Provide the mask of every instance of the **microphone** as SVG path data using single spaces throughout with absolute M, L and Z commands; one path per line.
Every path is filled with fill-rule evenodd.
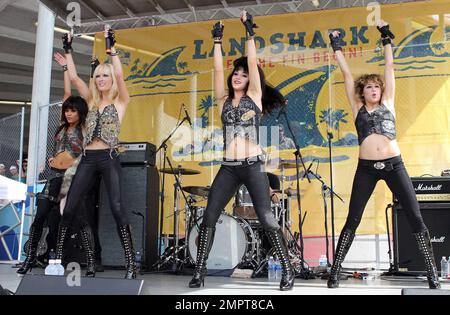
M 188 122 L 191 127 L 193 127 L 191 120 L 191 119 L 185 106 L 183 102 L 182 105 L 182 106 L 185 112 L 185 117 L 186 117 Z
M 112 44 L 109 36 L 105 38 L 106 53 L 109 54 L 111 54 L 111 48 Z M 106 24 L 104 27 L 105 31 L 107 31 L 111 28 L 109 24 Z

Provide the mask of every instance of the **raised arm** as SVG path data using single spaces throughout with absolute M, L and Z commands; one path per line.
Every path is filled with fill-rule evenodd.
M 219 22 L 215 23 L 212 31 L 211 31 L 214 42 L 214 90 L 215 98 L 216 102 L 219 107 L 219 114 L 222 114 L 223 105 L 226 99 L 225 87 L 224 76 L 223 59 L 222 54 L 222 41 L 224 26 L 220 20 Z
M 385 89 L 382 98 L 382 102 L 389 106 L 392 111 L 394 106 L 395 90 L 395 84 L 394 61 L 392 45 L 392 39 L 395 37 L 389 29 L 389 25 L 385 21 L 381 20 L 378 23 L 377 28 L 381 34 L 381 40 L 384 47 L 385 65 L 384 73 L 385 79 Z
M 256 48 L 254 40 L 254 36 L 255 34 L 254 30 L 257 26 L 254 24 L 252 16 L 244 10 L 241 14 L 241 20 L 245 27 L 247 34 L 247 58 L 249 73 L 249 85 L 247 93 L 256 103 L 262 111 L 262 104 L 261 100 L 262 96 L 262 89 L 260 79 L 260 75 L 258 69 L 258 65 L 256 52 Z
M 340 31 L 335 31 L 331 33 L 330 32 L 329 37 L 331 42 L 331 46 L 334 52 L 340 69 L 343 75 L 346 94 L 351 107 L 353 113 L 353 117 L 356 118 L 359 108 L 363 105 L 359 99 L 356 94 L 353 76 L 343 54 L 342 49 L 340 46 Z
M 67 66 L 68 70 L 67 70 L 70 80 L 70 82 L 74 85 L 81 97 L 83 97 L 87 102 L 89 104 L 92 97 L 88 85 L 78 76 L 72 55 L 72 36 L 69 34 L 65 34 L 63 37 L 63 47 L 65 51 L 65 57 L 67 61 Z
M 64 72 L 64 90 L 63 103 L 70 95 L 71 97 L 71 84 L 69 74 L 68 75 L 67 60 L 60 53 L 56 52 L 54 55 L 54 59 L 62 68 Z
M 109 29 L 105 31 L 105 39 L 110 42 L 111 49 L 110 53 L 113 67 L 115 72 L 118 89 L 118 99 L 121 105 L 124 106 L 124 110 L 126 108 L 130 101 L 129 93 L 125 83 L 122 65 L 120 60 L 119 55 L 114 46 L 116 42 L 115 38 L 115 34 L 113 30 Z

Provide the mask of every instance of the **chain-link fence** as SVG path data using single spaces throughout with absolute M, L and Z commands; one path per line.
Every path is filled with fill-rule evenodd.
M 14 180 L 26 182 L 26 171 L 25 160 L 23 160 L 24 117 L 25 112 L 25 108 L 22 108 L 21 112 L 4 118 L 0 119 L 0 175 L 5 176 Z M 20 234 L 18 230 L 23 221 L 23 217 L 21 219 L 19 214 L 25 203 L 13 203 L 12 200 L 0 199 L 0 259 L 12 260 L 18 256 Z
M 45 182 L 48 178 L 50 174 L 50 168 L 48 164 L 48 159 L 54 155 L 55 138 L 55 134 L 57 130 L 61 123 L 61 108 L 62 104 L 61 102 L 57 102 L 40 107 L 40 111 L 39 116 L 42 119 L 41 111 L 48 111 L 48 122 L 46 126 L 42 124 L 39 125 L 39 128 L 46 128 L 46 132 L 39 132 L 39 134 L 44 135 L 46 134 L 46 139 L 42 138 L 39 139 L 38 149 L 41 153 L 41 145 L 45 145 L 45 159 L 39 159 L 39 164 L 37 168 L 37 172 L 36 177 L 38 183 Z
M 24 108 L 22 111 L 16 114 L 0 119 L 0 175 L 2 175 L 17 180 L 22 180 L 23 182 L 26 175 L 26 171 L 24 172 L 19 165 L 22 165 L 23 139 L 24 121 L 23 123 Z

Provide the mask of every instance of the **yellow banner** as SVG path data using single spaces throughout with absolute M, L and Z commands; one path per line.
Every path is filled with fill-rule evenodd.
M 330 164 L 328 142 L 328 133 L 332 134 L 332 164 L 334 190 L 345 202 L 335 199 L 336 234 L 340 232 L 347 215 L 350 195 L 358 154 L 358 142 L 350 107 L 345 97 L 343 78 L 327 45 L 329 30 L 339 28 L 344 35 L 344 51 L 354 76 L 366 73 L 383 73 L 383 53 L 376 28 L 368 25 L 375 12 L 363 7 L 280 15 L 254 18 L 258 26 L 256 40 L 260 62 L 268 81 L 282 92 L 288 100 L 287 112 L 288 122 L 282 117 L 276 122 L 277 110 L 263 119 L 262 144 L 267 153 L 271 172 L 280 175 L 280 170 L 275 167 L 282 158 L 294 162 L 294 138 L 298 142 L 306 166 L 313 162 L 312 171 L 320 176 L 326 185 L 330 187 Z M 162 26 L 117 31 L 116 36 L 124 68 L 127 86 L 132 97 L 122 126 L 121 141 L 147 141 L 159 146 L 184 116 L 181 105 L 185 104 L 193 120 L 193 129 L 186 122 L 177 130 L 169 142 L 168 155 L 174 165 L 201 171 L 199 175 L 182 176 L 182 186 L 210 186 L 219 168 L 223 150 L 220 116 L 214 102 L 212 68 L 213 67 L 211 29 L 214 21 L 197 23 Z M 396 111 L 398 141 L 410 176 L 426 174 L 440 175 L 442 170 L 450 167 L 450 53 L 448 41 L 450 37 L 450 0 L 386 5 L 381 7 L 381 17 L 389 22 L 395 35 Z M 302 214 L 306 214 L 303 232 L 308 236 L 324 235 L 324 202 L 321 182 L 316 179 L 300 181 Z M 358 234 L 376 234 L 386 232 L 384 210 L 393 197 L 385 184 L 380 182 L 368 203 Z M 223 54 L 227 77 L 233 60 L 245 54 L 245 41 L 244 28 L 238 19 L 224 20 Z M 164 232 L 173 232 L 173 175 L 166 175 Z M 292 228 L 298 232 L 298 205 L 294 197 L 292 201 Z M 96 34 L 95 55 L 104 56 L 103 34 Z M 285 187 L 295 188 L 295 168 L 285 171 L 286 178 Z M 330 214 L 330 197 L 325 193 L 329 218 Z M 232 212 L 231 201 L 226 210 Z

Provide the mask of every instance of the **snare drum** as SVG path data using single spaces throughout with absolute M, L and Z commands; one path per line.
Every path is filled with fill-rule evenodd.
M 253 205 L 252 200 L 248 191 L 244 184 L 238 190 L 236 194 L 234 207 L 233 208 L 233 215 L 241 218 L 247 220 L 258 220 L 258 218 Z
M 222 213 L 216 225 L 216 229 L 214 241 L 212 248 L 209 254 L 207 263 L 208 269 L 234 269 L 242 263 L 251 261 L 257 245 L 257 240 L 253 231 L 247 222 L 239 218 L 234 217 L 226 213 Z M 197 226 L 195 226 L 189 231 L 188 240 L 188 248 L 190 259 L 194 264 L 197 256 L 198 234 Z M 199 219 L 198 226 L 203 219 Z

